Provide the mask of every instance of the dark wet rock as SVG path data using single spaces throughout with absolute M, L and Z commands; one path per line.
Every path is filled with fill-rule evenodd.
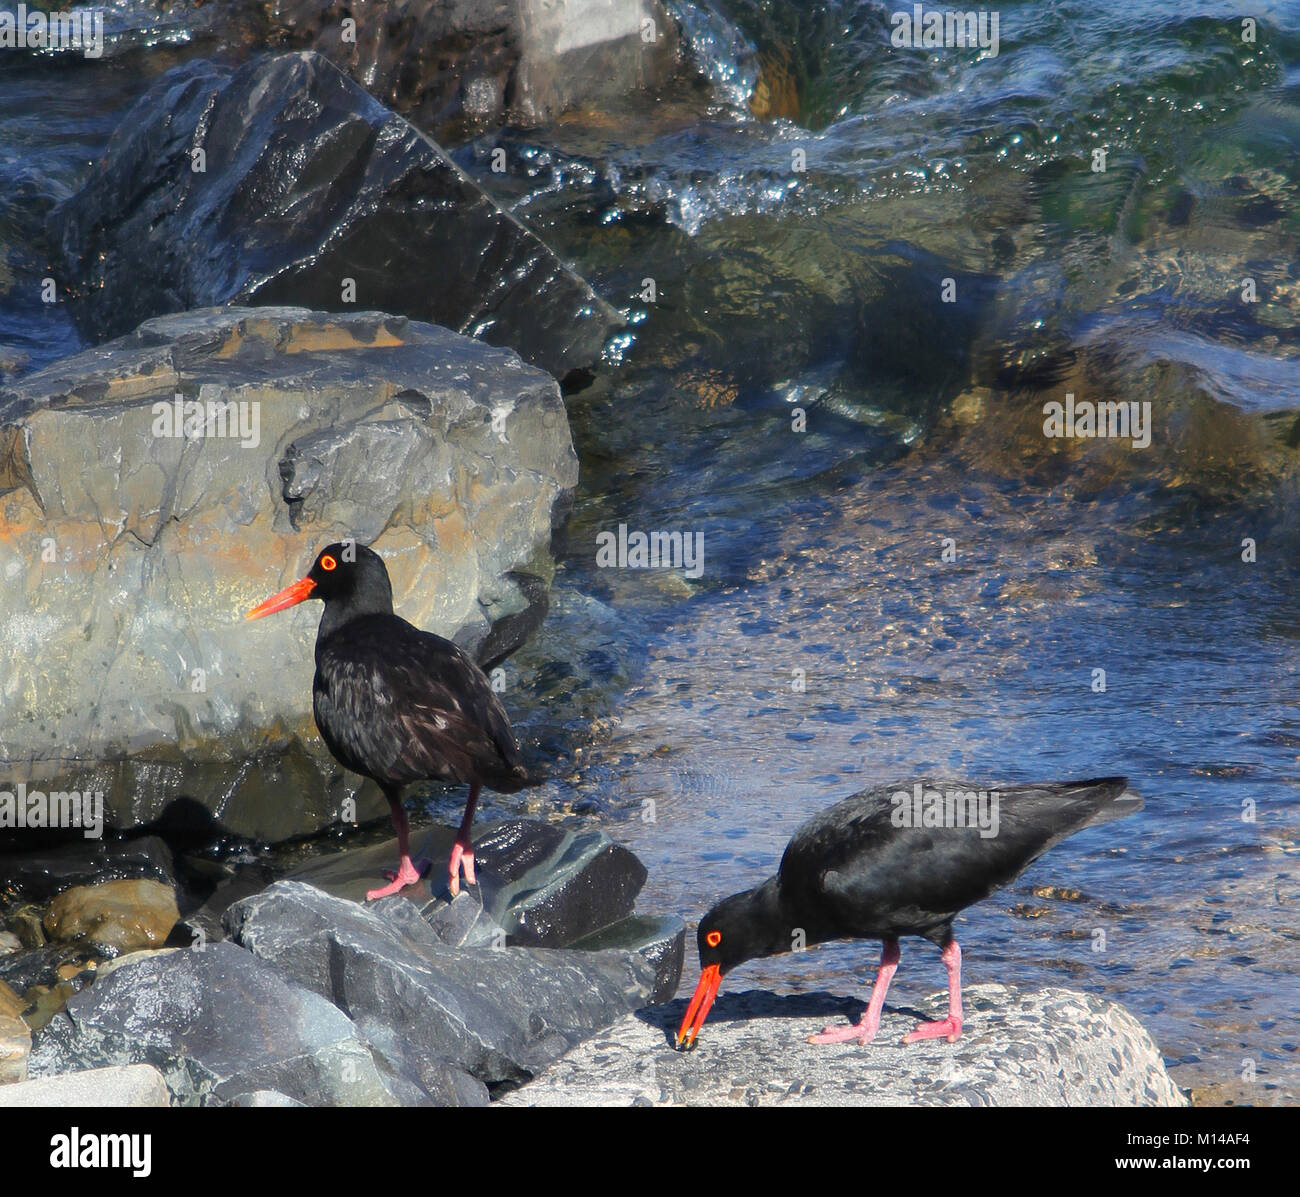
M 428 138 L 375 100 L 317 53 L 258 58 L 236 71 L 206 62 L 185 64 L 162 77 L 127 115 L 83 190 L 60 207 L 53 221 L 62 230 L 65 279 L 75 297 L 74 316 L 85 333 L 97 339 L 121 335 L 147 317 L 220 303 L 299 304 L 322 310 L 377 309 L 439 324 L 512 349 L 561 380 L 596 363 L 621 318 L 529 231 L 494 203 Z M 204 171 L 192 170 L 195 150 L 205 154 Z M 355 280 L 355 297 L 344 296 L 345 280 Z
M 0 393 L 0 489 L 8 530 L 0 551 L 8 598 L 0 614 L 0 718 L 6 730 L 1 772 L 35 786 L 102 793 L 109 823 L 208 836 L 233 833 L 269 842 L 388 812 L 377 790 L 340 770 L 319 739 L 310 711 L 316 605 L 262 624 L 245 624 L 242 611 L 300 575 L 322 543 L 348 535 L 374 544 L 387 562 L 400 615 L 476 651 L 500 620 L 526 609 L 529 602 L 509 576 L 521 566 L 548 574 L 554 512 L 576 484 L 578 464 L 556 382 L 512 354 L 431 326 L 373 312 L 333 316 L 285 308 L 221 308 L 147 321 L 130 336 L 63 361 Z M 179 394 L 216 404 L 256 403 L 256 438 L 155 436 L 155 406 Z M 33 624 L 41 626 L 39 653 L 30 648 Z
M 169 939 L 169 946 L 182 947 L 219 941 L 225 936 L 222 918 L 226 910 L 236 902 L 266 888 L 274 879 L 273 870 L 263 866 L 249 866 L 239 870 L 218 885 L 204 903 L 181 919 L 176 925 Z
M 647 873 L 635 855 L 599 831 L 575 832 L 535 820 L 515 819 L 483 827 L 473 839 L 478 883 L 473 892 L 474 902 L 507 933 L 509 946 L 568 947 L 579 939 L 629 916 Z M 396 841 L 388 842 L 319 858 L 289 875 L 338 896 L 360 902 L 396 858 Z M 451 934 L 471 912 L 464 901 L 454 913 L 448 913 L 444 867 L 456 830 L 435 825 L 412 832 L 413 855 L 431 859 L 433 898 L 425 901 L 414 887 L 401 901 L 421 900 L 426 918 Z M 490 937 L 491 926 L 482 928 Z
M 399 0 L 388 3 L 337 3 L 330 0 L 247 0 L 236 11 L 248 11 L 285 45 L 321 52 L 384 101 L 427 130 L 453 134 L 491 126 L 503 119 L 522 126 L 543 123 L 573 105 L 594 103 L 651 88 L 672 75 L 677 65 L 677 29 L 656 0 L 489 0 Z M 355 40 L 344 40 L 342 19 L 346 14 L 356 20 Z M 642 34 L 644 21 L 650 21 L 650 41 Z
M 654 987 L 648 999 L 649 1004 L 665 1003 L 675 995 L 681 978 L 685 946 L 685 923 L 676 916 L 639 916 L 635 915 L 582 938 L 571 945 L 575 950 L 598 951 L 617 949 L 638 952 L 655 967 L 656 975 Z
M 574 833 L 530 820 L 509 820 L 498 825 L 473 841 L 476 861 L 506 881 L 498 906 L 490 911 L 507 931 L 510 943 L 528 946 L 565 946 L 630 914 L 647 873 L 635 855 L 599 831 Z
M 121 967 L 69 1001 L 67 1011 L 55 1017 L 37 1037 L 28 1071 L 37 1078 L 83 1069 L 137 1063 L 152 1064 L 163 1074 L 174 1105 L 219 1105 L 260 1090 L 272 1089 L 309 1105 L 393 1105 L 410 1098 L 411 1086 L 391 1087 L 354 1025 L 329 1002 L 289 981 L 282 973 L 232 944 L 223 942 L 202 951 L 177 951 L 151 955 Z
M 88 949 L 82 945 L 53 945 L 26 950 L 0 958 L 0 981 L 8 985 L 16 992 L 21 994 L 35 986 L 54 987 L 63 979 L 58 971 L 66 965 L 79 963 L 87 959 Z
M 172 853 L 163 840 L 152 835 L 128 840 L 81 840 L 32 852 L 4 852 L 3 883 L 32 902 L 45 903 L 62 891 L 73 887 L 124 879 L 149 878 L 170 886 L 175 883 Z M 14 832 L 15 847 L 21 847 L 21 832 Z
M 452 1068 L 466 1071 L 486 1085 L 520 1082 L 537 1073 L 565 1050 L 644 1003 L 654 985 L 654 968 L 640 956 L 624 952 L 587 953 L 509 948 L 451 948 L 433 941 L 429 927 L 407 934 L 389 918 L 299 882 L 284 881 L 230 909 L 225 919 L 232 938 L 343 1009 L 397 1070 L 425 1085 L 430 1073 Z
M 1152 1037 L 1123 1007 L 1088 994 L 1054 988 L 1031 993 L 1000 985 L 976 985 L 966 990 L 967 1019 L 961 1038 L 953 1045 L 941 1040 L 902 1046 L 901 1039 L 921 1017 L 943 1016 L 947 995 L 935 994 L 923 1010 L 886 1008 L 880 1030 L 872 1044 L 813 1045 L 806 1040 L 825 1025 L 859 1017 L 863 1003 L 822 993 L 785 997 L 759 991 L 721 993 L 693 1051 L 679 1054 L 671 1045 L 685 1008 L 685 1000 L 637 1012 L 567 1054 L 537 1080 L 503 1099 L 507 1105 L 669 1105 L 902 1106 L 906 1105 L 1183 1106 L 1188 1102 L 1171 1080 Z
M 110 956 L 160 946 L 165 942 L 180 916 L 172 886 L 150 879 L 126 879 L 73 888 L 58 895 L 51 904 L 43 922 L 47 935 L 56 942 L 83 942 L 94 945 Z

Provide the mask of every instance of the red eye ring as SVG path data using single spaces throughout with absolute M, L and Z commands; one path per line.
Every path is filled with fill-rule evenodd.
M 327 555 L 322 557 L 320 562 L 321 568 L 328 572 L 337 569 L 337 561 L 333 556 Z
M 707 933 L 705 938 L 706 945 L 710 947 L 718 947 L 721 941 L 721 932 L 714 930 Z

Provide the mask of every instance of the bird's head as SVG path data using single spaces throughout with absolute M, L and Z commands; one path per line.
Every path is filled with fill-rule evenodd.
M 716 904 L 700 921 L 696 938 L 702 973 L 675 1040 L 678 1048 L 689 1048 L 702 1028 L 725 974 L 746 960 L 790 950 L 791 939 L 778 914 L 774 888 L 770 883 L 757 889 L 733 895 Z
M 275 594 L 247 612 L 245 619 L 257 619 L 298 604 L 308 599 L 319 599 L 328 605 L 335 602 L 357 609 L 355 613 L 392 610 L 392 592 L 386 568 L 378 554 L 353 540 L 331 543 L 322 549 L 303 578 Z

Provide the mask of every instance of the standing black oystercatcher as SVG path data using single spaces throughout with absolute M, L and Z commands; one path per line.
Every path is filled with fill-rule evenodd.
M 325 602 L 316 640 L 313 709 L 317 728 L 334 757 L 344 766 L 377 782 L 388 799 L 399 842 L 400 864 L 389 885 L 369 892 L 366 899 L 384 897 L 418 881 L 421 875 L 409 857 L 407 817 L 400 797 L 404 785 L 421 780 L 469 783 L 467 808 L 452 850 L 449 867 L 451 894 L 458 894 L 462 866 L 467 884 L 476 883 L 470 829 L 481 785 L 506 794 L 530 784 L 507 715 L 481 669 L 454 643 L 416 628 L 393 613 L 391 582 L 381 557 L 367 547 L 350 543 L 334 543 L 322 550 L 306 576 L 249 611 L 245 618 L 256 619 L 312 598 Z
M 925 938 L 938 945 L 948 974 L 949 1018 L 920 1024 L 903 1042 L 942 1037 L 953 1043 L 962 1032 L 961 953 L 951 928 L 956 914 L 1014 880 L 1031 862 L 1061 840 L 1087 827 L 1131 814 L 1142 808 L 1141 798 L 1127 791 L 1126 778 L 1114 778 L 1017 786 L 995 791 L 976 791 L 961 782 L 925 781 L 864 791 L 813 817 L 797 830 L 785 850 L 778 873 L 757 888 L 723 900 L 699 923 L 698 944 L 702 973 L 678 1033 L 677 1047 L 690 1046 L 704 1023 L 725 973 L 745 961 L 837 939 L 881 939 L 882 957 L 868 1006 L 857 1025 L 827 1027 L 810 1043 L 869 1042 L 877 1032 L 888 987 L 900 959 L 898 939 L 905 934 Z

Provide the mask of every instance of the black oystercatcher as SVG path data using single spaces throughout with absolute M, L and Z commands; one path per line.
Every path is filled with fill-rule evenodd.
M 507 715 L 481 669 L 454 643 L 416 628 L 393 613 L 391 582 L 381 557 L 367 547 L 345 541 L 322 549 L 307 576 L 250 610 L 245 617 L 253 620 L 313 598 L 325 602 L 316 640 L 313 706 L 316 725 L 331 753 L 343 766 L 378 782 L 389 802 L 399 842 L 400 864 L 389 885 L 367 893 L 368 900 L 386 896 L 418 881 L 421 875 L 409 857 L 408 820 L 400 797 L 404 785 L 421 780 L 469 783 L 467 808 L 452 850 L 449 867 L 451 894 L 458 894 L 462 867 L 467 884 L 475 884 L 474 859 L 469 835 L 480 786 L 511 793 L 529 783 Z
M 949 1018 L 920 1024 L 902 1042 L 942 1037 L 955 1042 L 962 1029 L 960 950 L 951 930 L 956 914 L 1014 880 L 1037 856 L 1082 828 L 1122 817 L 1141 809 L 1142 799 L 1128 791 L 1125 777 L 1092 780 L 1035 784 L 979 792 L 960 782 L 922 781 L 864 791 L 805 821 L 788 843 L 777 874 L 753 890 L 731 896 L 715 906 L 699 923 L 698 944 L 702 973 L 678 1033 L 677 1047 L 690 1046 L 704 1023 L 724 975 L 742 962 L 836 939 L 881 939 L 882 957 L 868 1006 L 858 1024 L 828 1027 L 809 1042 L 871 1041 L 878 1028 L 888 987 L 900 959 L 898 937 L 912 934 L 939 945 L 948 976 Z

